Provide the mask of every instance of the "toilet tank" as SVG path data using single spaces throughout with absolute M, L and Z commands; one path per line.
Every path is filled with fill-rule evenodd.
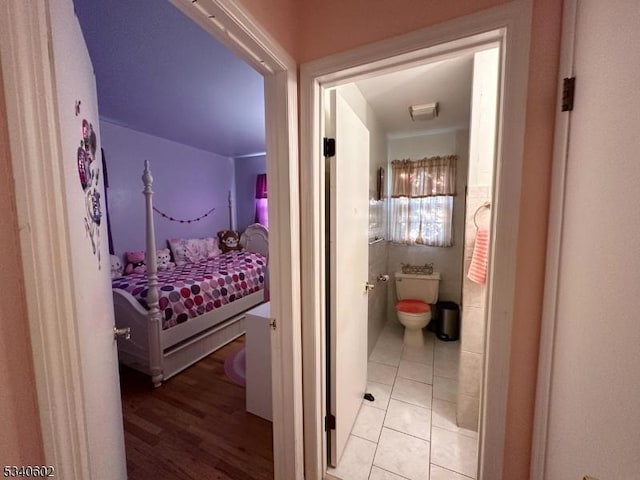
M 406 274 L 399 272 L 395 273 L 396 295 L 398 300 L 406 300 L 410 299 L 423 301 L 429 304 L 435 304 L 438 299 L 440 277 L 440 273 L 436 272 L 429 274 Z

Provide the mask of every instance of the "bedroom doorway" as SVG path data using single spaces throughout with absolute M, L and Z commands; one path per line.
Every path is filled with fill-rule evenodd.
M 488 314 L 485 373 L 482 389 L 479 439 L 478 478 L 499 478 L 503 454 L 505 394 L 508 380 L 502 367 L 509 362 L 509 327 L 504 325 L 513 309 L 513 288 L 515 252 L 509 242 L 509 230 L 517 228 L 518 218 L 510 206 L 517 204 L 521 162 L 523 149 L 524 129 L 522 101 L 527 96 L 520 79 L 526 78 L 527 66 L 525 58 L 528 46 L 527 22 L 529 14 L 525 8 L 504 8 L 496 15 L 476 15 L 443 27 L 379 43 L 303 65 L 301 71 L 302 125 L 302 154 L 314 160 L 302 163 L 302 187 L 311 194 L 303 198 L 303 210 L 314 212 L 315 217 L 309 218 L 303 227 L 310 232 L 320 224 L 320 234 L 302 245 L 308 247 L 304 257 L 316 259 L 315 270 L 323 269 L 329 255 L 325 248 L 325 200 L 329 194 L 325 187 L 325 161 L 322 140 L 326 125 L 320 112 L 325 112 L 326 91 L 362 79 L 369 79 L 383 72 L 396 72 L 418 65 L 449 59 L 459 54 L 496 46 L 500 47 L 500 77 L 496 155 L 496 181 L 492 209 L 492 251 L 489 263 L 490 277 L 487 296 L 490 307 Z M 305 413 L 311 426 L 311 416 L 325 419 L 316 429 L 305 433 L 308 446 L 307 460 L 318 477 L 327 474 L 329 444 L 321 427 L 335 428 L 328 405 L 335 394 L 329 390 L 335 387 L 329 383 L 328 356 L 325 352 L 327 329 L 323 320 L 328 316 L 329 306 L 322 303 L 334 293 L 325 289 L 328 274 L 313 277 L 311 268 L 303 270 L 303 294 L 308 295 L 306 302 L 315 307 L 305 319 L 305 324 L 313 324 L 303 339 L 305 351 L 321 352 L 311 356 L 305 355 L 305 361 L 315 365 L 304 371 L 306 405 L 315 405 L 316 409 Z M 358 478 L 366 478 L 358 467 Z M 368 283 L 376 281 L 370 277 Z
M 18 209 L 21 222 L 31 227 L 20 236 L 26 285 L 35 291 L 51 292 L 50 272 L 56 272 L 56 295 L 42 295 L 29 307 L 29 318 L 46 457 L 65 478 L 104 478 L 106 471 L 116 475 L 124 459 L 117 451 L 91 447 L 96 435 L 102 433 L 104 442 L 109 443 L 107 427 L 100 433 L 87 420 L 87 416 L 102 405 L 90 405 L 91 397 L 83 398 L 81 386 L 90 366 L 83 361 L 79 346 L 82 340 L 76 326 L 78 307 L 74 285 L 81 280 L 74 276 L 66 222 L 66 188 L 60 172 L 66 171 L 57 112 L 68 110 L 58 105 L 56 80 L 50 54 L 52 15 L 59 24 L 74 28 L 73 6 L 69 0 L 60 0 L 44 4 L 4 3 L 1 19 L 3 72 L 8 101 L 7 106 Z M 301 383 L 299 376 L 300 346 L 294 341 L 300 329 L 300 306 L 298 300 L 276 293 L 299 290 L 299 247 L 296 120 L 290 114 L 296 102 L 296 65 L 280 48 L 264 37 L 242 10 L 234 4 L 213 2 L 205 7 L 187 1 L 175 3 L 195 21 L 232 48 L 265 77 L 268 123 L 285 127 L 267 130 L 267 156 L 278 160 L 269 162 L 267 168 L 273 193 L 270 197 L 270 223 L 272 231 L 270 258 L 273 263 L 270 277 L 275 295 L 271 296 L 272 316 L 276 318 L 278 327 L 272 334 L 275 477 L 296 478 L 302 470 Z M 94 328 L 92 335 L 113 340 L 112 325 L 102 329 Z M 87 378 L 100 378 L 101 367 Z M 23 32 L 32 32 L 27 42 Z M 43 133 L 34 139 L 33 131 Z M 92 364 L 101 362 L 97 355 Z M 77 171 L 72 181 L 78 182 Z M 89 389 L 91 381 L 84 380 Z

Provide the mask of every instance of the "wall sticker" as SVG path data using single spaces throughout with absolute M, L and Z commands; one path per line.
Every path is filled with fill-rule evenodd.
M 83 190 L 85 197 L 85 228 L 87 235 L 90 239 L 93 253 L 97 256 L 99 270 L 101 267 L 100 236 L 100 227 L 102 216 L 101 208 L 100 177 L 100 163 L 95 161 L 95 157 L 97 148 L 97 138 L 92 124 L 83 118 L 81 126 L 82 137 L 77 152 L 77 165 L 80 184 Z M 76 112 L 79 113 L 80 105 L 80 100 L 76 104 Z

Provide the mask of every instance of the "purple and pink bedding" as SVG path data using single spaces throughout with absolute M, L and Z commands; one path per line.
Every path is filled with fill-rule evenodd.
M 188 263 L 167 271 L 158 272 L 159 290 L 159 304 L 162 316 L 163 329 L 167 329 L 208 312 L 221 307 L 264 288 L 266 268 L 266 258 L 260 254 L 251 252 L 230 252 L 196 263 Z M 125 290 L 137 299 L 144 308 L 149 309 L 146 300 L 148 291 L 146 274 L 131 274 L 112 280 L 112 287 Z

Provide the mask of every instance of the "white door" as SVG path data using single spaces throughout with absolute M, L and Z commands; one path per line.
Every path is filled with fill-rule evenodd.
M 67 236 L 72 259 L 73 283 L 75 287 L 75 309 L 82 364 L 82 383 L 87 415 L 89 450 L 93 480 L 126 478 L 123 428 L 116 346 L 113 335 L 114 322 L 104 198 L 103 175 L 101 163 L 99 122 L 95 80 L 91 62 L 71 0 L 52 0 L 50 9 L 52 44 L 61 139 L 65 165 L 62 179 L 67 198 Z
M 574 68 L 576 79 L 575 107 L 571 113 L 566 176 L 565 202 L 557 295 L 557 327 L 555 339 L 544 480 L 581 479 L 587 474 L 602 480 L 630 480 L 640 478 L 640 417 L 638 400 L 640 396 L 640 191 L 640 3 L 636 0 L 605 2 L 598 0 L 579 0 L 577 6 Z
M 330 370 L 329 374 L 330 410 L 336 421 L 336 429 L 329 429 L 330 465 L 336 466 L 347 442 L 365 393 L 367 369 L 367 325 L 368 301 L 365 287 L 368 277 L 368 204 L 369 182 L 369 132 L 365 126 L 337 90 L 330 93 L 331 118 L 327 125 L 328 136 L 334 137 L 336 142 L 336 155 L 330 158 L 330 220 L 328 224 L 330 231 L 330 305 L 329 346 Z

